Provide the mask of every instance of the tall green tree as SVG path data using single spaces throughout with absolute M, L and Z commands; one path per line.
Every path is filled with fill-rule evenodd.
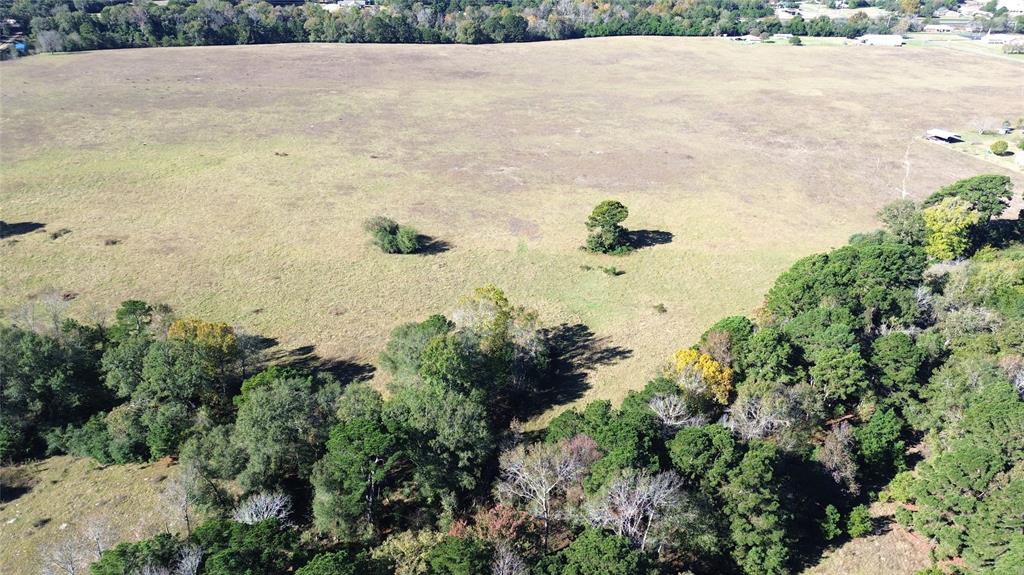
M 379 413 L 374 416 L 364 416 L 340 422 L 331 431 L 326 454 L 315 466 L 312 480 L 315 490 L 313 508 L 317 526 L 344 538 L 371 538 L 376 535 L 381 520 L 380 510 L 386 495 L 398 486 L 404 449 L 403 438 L 391 419 L 386 419 Z
M 620 225 L 628 216 L 629 212 L 625 205 L 615 200 L 605 200 L 597 205 L 588 217 L 586 223 L 586 227 L 590 233 L 587 239 L 586 246 L 589 251 L 604 253 L 620 253 L 629 250 L 629 245 L 626 230 Z
M 942 188 L 927 198 L 923 204 L 926 208 L 942 204 L 948 198 L 958 198 L 969 203 L 971 210 L 978 213 L 983 221 L 987 221 L 1002 214 L 1008 206 L 1013 194 L 1013 184 L 1010 178 L 1006 176 L 989 174 L 976 176 L 958 181 Z
M 734 558 L 745 573 L 771 575 L 788 573 L 789 552 L 786 514 L 783 510 L 777 493 L 775 468 L 777 455 L 775 446 L 767 442 L 756 441 L 751 444 L 737 466 L 730 471 L 729 480 L 722 492 L 729 518 Z

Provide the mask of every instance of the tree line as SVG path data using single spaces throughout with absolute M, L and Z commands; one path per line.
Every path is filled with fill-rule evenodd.
M 116 0 L 1 0 L 0 24 L 8 34 L 8 18 L 29 33 L 37 50 L 48 52 L 160 46 L 177 46 L 303 42 L 442 43 L 478 44 L 624 35 L 696 36 L 789 33 L 800 35 L 853 37 L 868 32 L 884 32 L 908 25 L 895 19 L 873 21 L 861 13 L 840 21 L 822 17 L 806 21 L 799 16 L 783 24 L 774 14 L 772 6 L 764 0 L 627 0 L 603 5 L 577 0 L 514 0 L 506 2 L 384 0 L 371 6 L 343 8 L 331 13 L 315 3 L 279 6 L 255 0 L 171 0 L 165 4 Z
M 539 317 L 493 285 L 474 290 L 450 312 L 395 327 L 378 363 L 389 376 L 385 393 L 365 383 L 342 381 L 322 370 L 259 361 L 259 339 L 219 323 L 176 317 L 167 307 L 125 301 L 110 325 L 88 325 L 55 316 L 37 324 L 0 326 L 4 417 L 0 432 L 0 454 L 6 462 L 67 452 L 110 464 L 175 457 L 181 466 L 170 492 L 185 529 L 136 542 L 75 547 L 81 554 L 46 555 L 47 562 L 89 558 L 91 574 L 200 573 L 597 575 L 690 573 L 787 574 L 819 556 L 825 548 L 879 529 L 867 506 L 877 501 L 895 502 L 897 521 L 935 543 L 933 572 L 1016 574 L 1024 549 L 1020 523 L 1024 501 L 1024 234 L 1020 219 L 1001 219 L 1013 192 L 1008 177 L 978 176 L 944 187 L 920 204 L 901 200 L 882 209 L 883 230 L 852 237 L 847 246 L 801 259 L 778 278 L 755 315 L 725 317 L 709 327 L 696 343 L 669 356 L 642 389 L 630 392 L 620 406 L 598 400 L 564 412 L 538 432 L 521 426 L 557 388 L 554 366 L 563 350 Z M 626 207 L 606 201 L 589 218 L 591 248 L 614 253 Z

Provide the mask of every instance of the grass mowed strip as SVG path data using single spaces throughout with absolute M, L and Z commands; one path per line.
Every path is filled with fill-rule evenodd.
M 610 38 L 581 41 L 485 46 L 288 45 L 131 50 L 35 57 L 3 64 L 0 201 L 3 221 L 46 226 L 3 240 L 0 306 L 12 313 L 29 298 L 54 290 L 73 295 L 71 313 L 104 316 L 122 299 L 139 298 L 171 304 L 179 313 L 232 323 L 278 340 L 282 351 L 314 345 L 318 355 L 372 365 L 393 326 L 450 309 L 474 287 L 494 282 L 518 302 L 538 309 L 545 324 L 587 325 L 595 334 L 591 346 L 615 349 L 614 359 L 589 366 L 586 397 L 618 399 L 641 384 L 677 348 L 689 345 L 712 320 L 755 309 L 774 277 L 801 256 L 842 244 L 851 233 L 872 229 L 875 209 L 905 192 L 917 199 L 961 177 L 994 170 L 991 165 L 920 140 L 930 127 L 965 125 L 976 115 L 1015 117 L 1020 64 L 947 50 L 742 46 L 716 39 Z M 671 239 L 621 258 L 582 253 L 586 217 L 595 204 L 611 197 L 630 207 L 626 227 Z M 385 255 L 371 245 L 361 226 L 365 219 L 382 213 L 446 243 L 431 255 Z M 612 265 L 623 274 L 601 273 Z

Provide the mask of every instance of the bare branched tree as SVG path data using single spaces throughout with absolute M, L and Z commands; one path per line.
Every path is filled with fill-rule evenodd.
M 203 553 L 202 548 L 194 544 L 188 544 L 181 548 L 178 555 L 178 560 L 172 575 L 198 575 L 201 564 Z
M 704 414 L 692 412 L 683 399 L 677 395 L 671 394 L 660 394 L 654 396 L 649 403 L 649 406 L 665 427 L 670 431 L 679 429 L 683 427 L 700 426 L 709 422 L 709 418 Z
M 662 521 L 681 507 L 684 499 L 681 489 L 681 479 L 673 472 L 669 472 L 653 475 L 646 471 L 628 470 L 610 484 L 606 492 L 588 505 L 588 519 L 596 526 L 610 529 L 618 535 L 626 537 L 642 550 L 646 550 L 651 534 L 659 531 Z
M 186 532 L 190 535 L 194 516 L 194 504 L 196 503 L 197 487 L 200 476 L 196 463 L 190 462 L 183 465 L 179 474 L 168 481 L 164 490 L 161 494 L 161 498 L 165 506 L 169 518 L 173 522 L 182 521 L 186 528 Z
M 89 561 L 80 544 L 71 537 L 67 537 L 49 546 L 40 549 L 41 571 L 43 575 L 77 575 L 87 573 Z
M 285 522 L 291 511 L 291 499 L 287 494 L 280 492 L 255 494 L 249 497 L 234 510 L 232 518 L 236 522 L 248 524 L 254 524 L 267 519 L 275 519 Z
M 111 547 L 117 541 L 117 537 L 108 519 L 104 516 L 95 516 L 86 520 L 80 528 L 70 533 L 60 541 L 40 550 L 43 575 L 74 575 L 80 573 L 88 573 L 88 565 L 101 557 L 102 553 Z
M 555 444 L 541 443 L 527 447 L 520 445 L 505 453 L 500 457 L 501 480 L 497 487 L 499 497 L 505 500 L 524 504 L 526 511 L 542 521 L 546 537 L 551 519 L 555 513 L 555 501 L 568 487 L 582 479 L 591 465 L 600 455 L 595 442 L 587 436 L 579 435 L 573 438 L 561 441 Z
M 170 569 L 166 567 L 149 563 L 146 564 L 132 575 L 172 575 Z
M 527 575 L 527 565 L 520 555 L 516 552 L 508 542 L 503 542 L 496 545 L 491 571 L 491 575 Z
M 730 409 L 725 423 L 727 427 L 746 440 L 766 437 L 794 425 L 800 417 L 799 401 L 794 389 L 784 386 L 778 386 L 776 390 L 763 395 L 740 395 Z
M 821 447 L 817 452 L 817 458 L 829 471 L 834 481 L 839 484 L 844 484 L 850 494 L 855 495 L 859 494 L 859 486 L 856 481 L 857 466 L 852 453 L 854 436 L 852 427 L 845 421 L 836 425 L 826 437 Z
M 117 541 L 117 536 L 109 520 L 106 516 L 96 516 L 89 519 L 85 524 L 81 531 L 81 543 L 85 554 L 90 562 L 99 560 L 103 552 L 113 546 Z
M 708 333 L 701 345 L 700 351 L 710 356 L 724 366 L 731 366 L 733 358 L 731 350 L 731 337 L 728 331 L 714 331 Z
M 61 292 L 56 290 L 52 290 L 43 294 L 39 297 L 39 301 L 45 311 L 49 323 L 49 327 L 56 334 L 60 334 L 62 324 L 66 315 L 66 311 L 70 305 Z
M 678 382 L 682 392 L 698 396 L 707 393 L 707 385 L 705 384 L 702 371 L 694 365 L 686 365 L 680 371 L 678 377 Z
M 1001 359 L 999 364 L 1010 381 L 1018 392 L 1022 399 L 1024 399 L 1024 356 L 1018 355 L 1008 355 Z

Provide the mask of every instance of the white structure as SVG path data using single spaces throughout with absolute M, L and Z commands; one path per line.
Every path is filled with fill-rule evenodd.
M 1024 15 L 1024 0 L 999 0 L 998 5 L 997 3 L 998 8 L 1006 8 L 1010 17 Z
M 964 140 L 958 134 L 940 129 L 930 129 L 926 132 L 926 136 L 930 139 L 950 143 L 962 142 Z
M 894 34 L 889 35 L 877 34 L 867 34 L 857 38 L 856 41 L 862 44 L 872 46 L 885 46 L 896 47 L 904 45 L 904 40 L 902 36 Z
M 985 43 L 990 44 L 997 44 L 997 45 L 1018 43 L 1024 41 L 1024 35 L 1018 34 L 997 33 L 995 34 L 989 33 L 982 38 Z

